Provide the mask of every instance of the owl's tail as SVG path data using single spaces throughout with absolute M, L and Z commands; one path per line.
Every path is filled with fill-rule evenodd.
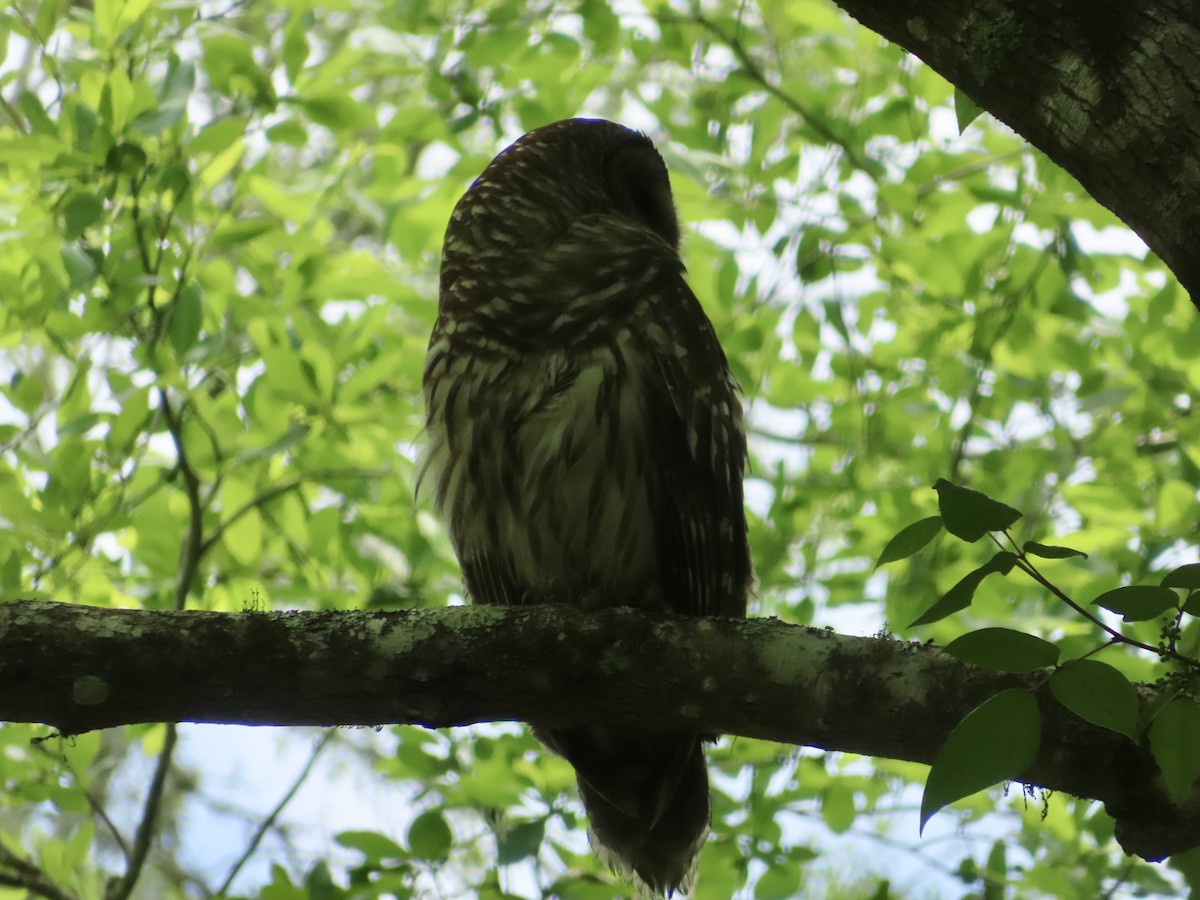
M 710 813 L 708 777 L 701 737 L 694 733 L 619 730 L 595 726 L 535 732 L 542 741 L 569 760 L 577 771 L 579 792 L 590 821 L 589 837 L 599 859 L 643 885 L 655 896 L 671 896 L 676 892 L 689 892 L 694 880 L 699 853 L 709 831 Z

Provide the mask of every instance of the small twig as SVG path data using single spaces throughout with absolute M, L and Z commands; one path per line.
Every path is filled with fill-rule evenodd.
M 1041 574 L 1017 544 L 1006 529 L 1003 533 L 1014 548 L 1018 567 L 1081 616 L 1109 635 L 1115 643 L 1120 643 L 1146 651 L 1161 658 L 1167 658 L 1193 669 L 1200 669 L 1200 662 L 1185 656 L 1168 647 L 1151 645 L 1131 637 L 1110 626 L 1075 601 Z M 994 543 L 1003 550 L 1003 546 L 994 533 L 988 533 Z
M 333 730 L 328 730 L 314 748 L 306 763 L 290 787 L 272 810 L 256 829 L 243 853 L 231 867 L 222 883 L 213 896 L 224 896 L 243 867 L 253 855 L 266 833 L 274 824 L 308 777 L 321 753 L 337 732 Z
M 84 784 L 68 758 L 62 753 L 55 753 L 48 749 L 43 742 L 32 744 L 35 750 L 64 766 L 71 775 L 76 785 L 81 788 L 93 812 L 105 826 L 127 862 L 130 856 L 129 848 L 122 835 L 107 813 L 100 801 L 93 793 L 88 786 Z

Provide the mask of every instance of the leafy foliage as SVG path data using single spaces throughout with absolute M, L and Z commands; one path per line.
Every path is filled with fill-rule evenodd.
M 1200 428 L 1197 316 L 1173 279 L 1059 169 L 976 111 L 936 74 L 817 0 L 642 5 L 411 2 L 381 5 L 17 0 L 0 11 L 7 61 L 0 86 L 0 293 L 0 595 L 161 609 L 330 608 L 446 603 L 458 582 L 444 534 L 413 495 L 421 362 L 435 307 L 437 254 L 452 204 L 498 148 L 525 129 L 584 111 L 645 128 L 663 147 L 685 223 L 688 270 L 746 390 L 755 463 L 748 488 L 761 613 L 840 627 L 924 622 L 920 634 L 987 665 L 1061 667 L 1049 683 L 1079 715 L 1127 731 L 1125 687 L 1090 696 L 1070 684 L 1089 653 L 1128 681 L 1165 678 L 1175 700 L 1137 718 L 1178 797 L 1196 775 L 1190 679 L 1200 636 L 1195 620 Z M 368 821 L 338 834 L 339 860 L 278 853 L 271 868 L 193 871 L 171 848 L 205 798 L 205 768 L 171 769 L 175 729 L 155 726 L 31 745 L 40 730 L 8 725 L 0 733 L 5 812 L 0 824 L 0 874 L 37 872 L 75 897 L 101 896 L 108 875 L 123 876 L 109 896 L 194 897 L 232 880 L 243 895 L 270 898 L 460 895 L 616 897 L 626 892 L 586 851 L 568 767 L 511 727 L 439 734 L 402 727 L 378 741 L 342 733 L 334 743 L 370 758 L 377 780 L 405 792 L 407 813 L 387 835 Z M 1059 796 L 1041 813 L 977 789 L 1017 774 L 1034 735 L 1027 691 L 977 709 L 981 735 L 1008 728 L 1007 752 L 977 764 L 975 723 L 951 742 L 921 812 L 993 820 L 924 853 L 912 810 L 924 767 L 735 740 L 715 750 L 714 835 L 701 862 L 700 897 L 757 896 L 946 894 L 1098 896 L 1118 890 L 1171 891 L 1171 871 L 1123 861 L 1103 810 Z M 881 841 L 911 843 L 921 868 L 920 888 L 861 864 Z M 988 563 L 964 542 L 1007 529 L 1016 541 Z M 1137 595 L 1110 591 L 1155 582 L 1163 593 L 1112 632 Z M 151 808 L 160 823 L 143 864 L 133 836 Z M 130 795 L 124 786 L 143 761 L 164 774 Z M 222 832 L 231 859 L 257 845 L 233 826 Z M 1002 625 L 1042 642 L 969 633 Z M 1046 560 L 1054 579 L 1026 578 L 1034 557 Z

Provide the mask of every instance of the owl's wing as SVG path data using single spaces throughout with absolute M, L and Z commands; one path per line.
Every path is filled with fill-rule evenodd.
M 646 401 L 651 477 L 657 479 L 655 532 L 657 538 L 660 587 L 670 608 L 684 614 L 744 617 L 752 570 L 743 504 L 743 475 L 746 447 L 738 389 L 712 327 L 694 294 L 683 280 L 681 271 L 663 274 L 647 310 L 657 327 L 646 331 L 667 337 L 646 343 L 657 376 L 646 379 Z

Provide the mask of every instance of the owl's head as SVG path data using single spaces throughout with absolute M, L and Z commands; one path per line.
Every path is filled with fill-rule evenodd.
M 469 234 L 473 237 L 461 249 L 474 253 L 492 249 L 500 252 L 542 245 L 552 241 L 585 216 L 614 215 L 639 223 L 677 250 L 680 234 L 666 166 L 649 137 L 608 120 L 577 118 L 555 122 L 527 133 L 496 156 L 459 202 L 451 218 L 445 252 L 454 253 L 454 234 Z

